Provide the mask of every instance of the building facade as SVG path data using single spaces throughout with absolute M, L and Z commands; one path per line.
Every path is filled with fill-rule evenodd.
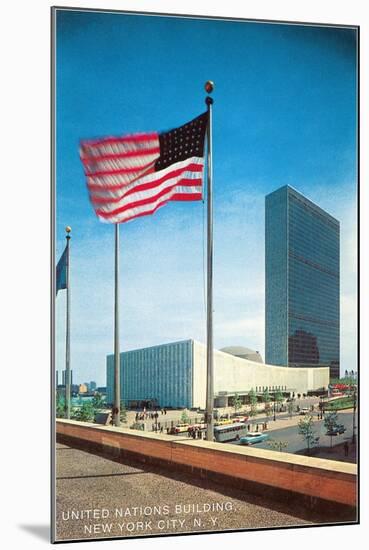
M 62 385 L 66 386 L 66 369 L 65 369 L 63 370 L 62 371 Z M 70 383 L 72 386 L 73 382 L 73 371 L 71 368 L 70 373 Z
M 329 366 L 331 378 L 339 377 L 340 345 L 340 229 L 338 221 L 318 206 L 289 186 L 285 186 L 266 196 L 265 243 L 266 286 L 265 293 L 265 332 L 266 363 L 291 367 Z
M 206 346 L 194 340 L 185 340 L 177 342 L 124 352 L 120 354 L 121 398 L 127 407 L 150 406 L 181 408 L 205 408 L 206 398 Z M 236 393 L 240 396 L 246 396 L 251 389 L 261 394 L 266 388 L 271 392 L 279 390 L 286 395 L 326 390 L 329 382 L 329 369 L 325 367 L 319 368 L 291 368 L 269 365 L 245 359 L 214 349 L 214 405 L 218 407 L 228 406 Z M 114 385 L 114 355 L 108 355 L 107 360 L 107 403 L 113 403 Z

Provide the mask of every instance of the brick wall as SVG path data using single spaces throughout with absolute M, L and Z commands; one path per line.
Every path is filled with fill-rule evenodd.
M 74 441 L 83 446 L 118 453 L 122 456 L 139 456 L 145 461 L 152 461 L 182 468 L 204 476 L 212 474 L 247 482 L 306 496 L 333 502 L 355 508 L 357 499 L 357 466 L 352 464 L 267 450 L 179 438 L 169 438 L 165 435 L 116 428 L 68 420 L 58 420 L 56 422 L 57 437 L 72 443 Z

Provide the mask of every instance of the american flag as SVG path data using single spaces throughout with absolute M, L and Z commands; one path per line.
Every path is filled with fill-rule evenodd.
M 101 221 L 113 223 L 123 223 L 137 217 L 151 214 L 170 201 L 187 201 L 200 200 L 202 196 L 202 179 L 204 163 L 204 145 L 208 116 L 206 112 L 184 125 L 164 133 L 155 132 L 81 141 L 80 155 L 84 168 L 90 199 L 97 215 Z

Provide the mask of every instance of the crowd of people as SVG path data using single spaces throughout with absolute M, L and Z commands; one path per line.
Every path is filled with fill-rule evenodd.
M 197 426 L 190 426 L 187 433 L 188 435 L 188 437 L 192 437 L 194 439 L 201 439 L 206 436 L 206 431 Z
M 135 416 L 135 420 L 136 422 L 141 421 L 139 420 L 144 421 L 148 419 L 155 420 L 159 417 L 159 412 L 157 411 L 146 411 L 146 409 L 145 409 L 141 412 L 137 412 Z M 167 414 L 167 410 L 163 408 L 164 409 L 160 409 L 160 413 L 161 415 L 165 415 Z

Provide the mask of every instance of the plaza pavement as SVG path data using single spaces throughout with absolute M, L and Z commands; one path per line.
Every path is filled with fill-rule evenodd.
M 126 537 L 197 532 L 289 526 L 297 526 L 312 523 L 319 523 L 319 518 L 308 514 L 304 509 L 299 510 L 297 506 L 289 507 L 288 503 L 277 503 L 269 498 L 252 495 L 232 487 L 224 487 L 208 480 L 195 479 L 188 474 L 177 472 L 169 472 L 159 467 L 125 464 L 61 444 L 57 444 L 56 463 L 57 540 L 69 540 L 85 538 Z M 184 505 L 199 506 L 199 510 L 193 510 L 189 513 L 174 510 L 176 505 Z M 146 513 L 133 507 L 151 507 L 155 505 L 161 507 L 161 513 Z M 218 511 L 201 511 L 205 505 L 218 507 Z M 76 515 L 85 515 L 83 519 L 72 519 L 72 512 Z M 128 516 L 116 517 L 117 514 L 126 513 L 128 508 Z M 108 516 L 101 518 L 103 509 Z M 195 525 L 196 520 L 201 522 Z
M 273 414 L 268 418 L 264 415 L 259 413 L 256 417 L 250 418 L 249 423 L 254 425 L 259 422 L 268 421 L 268 429 L 272 429 L 272 423 L 274 429 L 279 429 L 282 427 L 287 427 L 297 424 L 300 417 L 295 411 L 291 420 L 286 412 L 280 413 L 276 412 L 276 421 L 273 421 Z M 159 408 L 157 421 L 159 426 L 164 425 L 164 434 L 166 426 L 170 427 L 172 422 L 176 424 L 181 422 L 181 416 L 184 410 L 174 410 L 168 409 L 166 414 L 162 414 Z M 313 404 L 316 407 L 319 402 L 318 398 L 308 397 L 295 400 L 295 406 L 308 407 Z M 186 413 L 190 419 L 190 423 L 200 422 L 205 413 L 186 410 Z M 136 411 L 128 410 L 124 427 L 130 427 L 135 421 Z M 155 420 L 148 417 L 144 420 L 138 420 L 139 423 L 145 423 L 145 431 L 152 431 L 152 426 L 156 424 Z M 235 411 L 233 407 L 226 407 L 224 408 L 218 408 L 219 415 L 229 414 L 232 415 Z M 241 416 L 248 414 L 250 408 L 246 406 L 239 410 L 238 413 Z M 258 409 L 261 410 L 264 408 L 264 404 L 259 402 Z M 273 406 L 272 401 L 270 406 Z M 148 413 L 153 412 L 148 410 Z

